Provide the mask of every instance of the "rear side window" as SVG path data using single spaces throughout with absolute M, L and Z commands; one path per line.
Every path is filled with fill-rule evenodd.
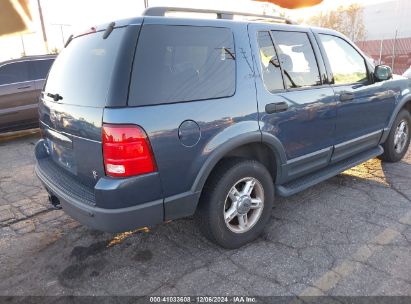
M 184 26 L 152 25 L 144 25 L 141 31 L 134 64 L 129 102 L 130 106 L 148 105 L 218 98 L 232 96 L 235 91 L 235 57 L 233 35 L 229 29 L 223 28 Z
M 50 59 L 45 59 L 43 60 L 36 60 L 32 61 L 33 71 L 34 76 L 31 78 L 36 79 L 45 79 L 47 75 L 54 60 Z
M 0 85 L 9 84 L 28 81 L 30 80 L 29 73 L 29 63 L 30 62 L 27 61 L 23 62 L 11 63 L 0 67 Z
M 272 31 L 279 57 L 281 66 L 283 70 L 286 88 L 295 88 L 311 86 L 321 85 L 320 75 L 313 49 L 309 39 L 306 33 L 298 32 Z
M 262 77 L 264 84 L 266 88 L 269 92 L 274 92 L 278 90 L 283 90 L 284 88 L 283 80 L 279 62 L 271 37 L 268 31 L 259 32 L 257 37 L 259 48 L 260 61 L 261 65 L 262 73 Z

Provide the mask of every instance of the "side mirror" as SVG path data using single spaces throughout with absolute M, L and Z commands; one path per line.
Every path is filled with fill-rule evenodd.
M 377 65 L 375 68 L 374 72 L 374 76 L 376 81 L 383 81 L 392 78 L 392 71 L 390 67 L 385 65 Z

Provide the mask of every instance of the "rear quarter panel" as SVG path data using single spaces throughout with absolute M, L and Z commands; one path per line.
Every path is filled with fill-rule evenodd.
M 230 27 L 228 23 L 216 21 L 209 25 L 207 21 L 177 19 L 179 20 L 168 19 L 167 22 L 180 25 L 200 25 L 228 27 L 232 29 L 234 36 L 236 59 L 236 91 L 234 96 L 226 98 L 149 106 L 105 109 L 103 119 L 104 123 L 127 123 L 140 125 L 147 133 L 151 143 L 163 187 L 165 198 L 190 191 L 197 176 L 208 157 L 220 146 L 232 138 L 248 132 L 259 132 L 257 107 L 253 74 L 252 62 L 246 24 L 238 24 L 234 27 Z M 179 138 L 178 130 L 181 123 L 187 120 L 191 120 L 196 122 L 200 128 L 201 136 L 198 142 L 192 147 L 184 146 Z M 147 18 L 144 24 L 163 22 L 160 20 Z

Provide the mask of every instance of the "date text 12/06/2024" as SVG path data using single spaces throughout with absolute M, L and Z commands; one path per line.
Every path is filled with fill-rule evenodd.
M 179 297 L 177 296 L 161 296 L 155 297 L 150 297 L 150 303 L 255 303 L 257 302 L 255 297 L 241 296 L 234 296 L 230 297 L 224 296 L 218 297 L 220 296 L 194 296 L 196 297 L 184 296 Z

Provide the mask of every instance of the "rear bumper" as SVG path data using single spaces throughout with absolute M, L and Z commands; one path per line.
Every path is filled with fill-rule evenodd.
M 77 181 L 67 173 L 54 170 L 52 160 L 43 153 L 41 140 L 36 147 L 36 154 L 37 162 L 35 170 L 36 174 L 49 192 L 53 196 L 57 197 L 64 211 L 82 224 L 94 229 L 109 232 L 119 232 L 131 230 L 139 227 L 150 226 L 163 222 L 164 218 L 164 214 L 163 199 L 155 200 L 128 207 L 112 209 L 99 207 L 96 201 L 95 190 L 86 187 Z M 113 197 L 113 187 L 107 187 L 107 196 Z M 99 197 L 104 195 L 104 190 L 98 189 Z M 114 185 L 118 184 L 118 180 L 113 180 Z

